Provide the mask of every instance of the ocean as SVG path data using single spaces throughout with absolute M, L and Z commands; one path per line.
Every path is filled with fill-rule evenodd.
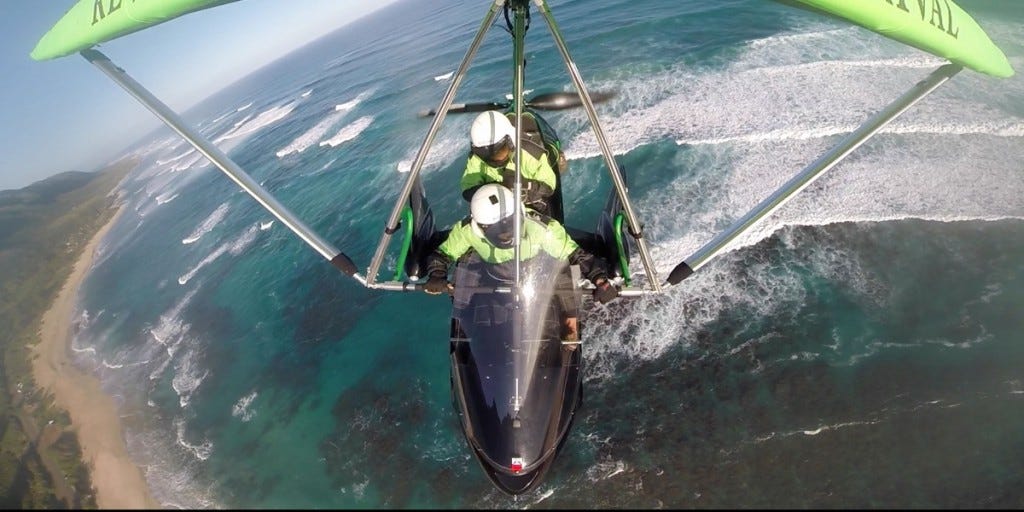
M 422 508 L 1024 507 L 1024 79 L 993 79 L 966 69 L 822 177 L 727 252 L 663 295 L 618 301 L 589 310 L 584 318 L 585 400 L 562 453 L 540 488 L 513 500 L 490 485 L 464 441 L 450 397 L 447 299 L 366 289 L 330 266 L 178 137 L 161 130 L 132 150 L 143 161 L 119 189 L 126 211 L 104 241 L 81 291 L 73 348 L 78 363 L 94 370 L 121 407 L 128 446 L 159 502 L 168 508 Z M 618 92 L 597 110 L 621 168 L 662 280 L 670 270 L 867 118 L 941 64 L 941 60 L 853 26 L 769 1 L 563 0 L 549 3 L 589 90 Z M 183 114 L 279 200 L 366 271 L 392 206 L 430 123 L 416 113 L 437 106 L 490 3 L 478 0 L 404 0 L 277 60 Z M 561 136 L 571 166 L 564 185 L 568 224 L 590 227 L 612 184 L 583 110 L 544 114 Z M 473 115 L 448 115 L 426 160 L 422 176 L 439 225 L 447 226 L 467 214 L 457 188 Z M 496 101 L 511 91 L 511 41 L 500 22 L 488 34 L 455 102 Z M 540 92 L 574 90 L 542 16 L 534 12 L 526 41 L 526 90 Z M 1024 70 L 1024 4 L 966 0 L 959 4 L 979 21 L 1019 72 Z M 379 275 L 388 280 L 399 244 L 394 243 Z

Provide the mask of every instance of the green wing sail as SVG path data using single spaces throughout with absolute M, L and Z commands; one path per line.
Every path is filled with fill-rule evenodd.
M 993 43 L 977 23 L 951 0 L 776 0 L 782 3 L 841 18 L 896 40 L 979 72 L 1002 78 L 1012 76 L 1014 72 L 1003 52 Z
M 31 53 L 31 57 L 38 61 L 51 59 L 71 54 L 98 44 L 169 20 L 188 13 L 232 2 L 237 0 L 79 0 L 41 39 Z

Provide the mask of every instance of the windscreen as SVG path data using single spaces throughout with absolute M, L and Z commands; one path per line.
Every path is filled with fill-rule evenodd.
M 568 333 L 567 318 L 577 318 L 580 299 L 567 264 L 542 254 L 522 263 L 520 287 L 514 286 L 512 263 L 497 265 L 485 263 L 474 257 L 459 262 L 455 272 L 452 321 L 452 357 L 456 381 L 454 387 L 470 441 L 494 467 L 512 474 L 527 472 L 552 454 L 566 428 L 579 396 L 580 351 L 575 343 L 562 343 Z

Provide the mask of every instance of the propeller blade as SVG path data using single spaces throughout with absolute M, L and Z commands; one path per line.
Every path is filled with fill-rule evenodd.
M 577 93 L 561 92 L 538 94 L 525 102 L 525 106 L 541 110 L 555 111 L 583 106 Z M 448 113 L 474 113 L 495 110 L 503 111 L 509 108 L 510 103 L 485 102 L 481 103 L 452 103 Z M 616 91 L 605 91 L 591 93 L 591 99 L 594 104 L 603 103 L 615 97 Z M 437 111 L 433 109 L 418 112 L 420 117 L 428 117 L 436 115 Z
M 562 110 L 582 106 L 578 93 L 560 92 L 555 92 L 538 95 L 528 100 L 525 104 L 529 107 L 541 110 Z M 591 94 L 591 100 L 594 104 L 605 102 L 615 97 L 615 91 L 607 91 L 605 92 L 595 92 Z
M 487 103 L 477 103 L 459 104 L 453 103 L 447 113 L 464 113 L 483 112 L 493 110 L 503 110 L 508 107 L 508 103 L 500 103 L 491 102 Z M 434 108 L 429 110 L 421 111 L 419 114 L 420 117 L 428 117 L 436 115 L 437 112 Z

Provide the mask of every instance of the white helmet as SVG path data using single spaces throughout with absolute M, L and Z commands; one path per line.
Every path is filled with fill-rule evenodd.
M 497 247 L 508 248 L 512 246 L 514 227 L 514 195 L 512 191 L 502 185 L 492 183 L 481 186 L 474 194 L 470 202 L 471 225 L 475 234 L 486 238 Z
M 488 111 L 480 114 L 474 121 L 471 128 L 471 145 L 475 148 L 484 148 L 496 145 L 503 142 L 508 136 L 508 142 L 513 143 L 515 136 L 515 130 L 512 124 L 505 115 L 497 111 Z

